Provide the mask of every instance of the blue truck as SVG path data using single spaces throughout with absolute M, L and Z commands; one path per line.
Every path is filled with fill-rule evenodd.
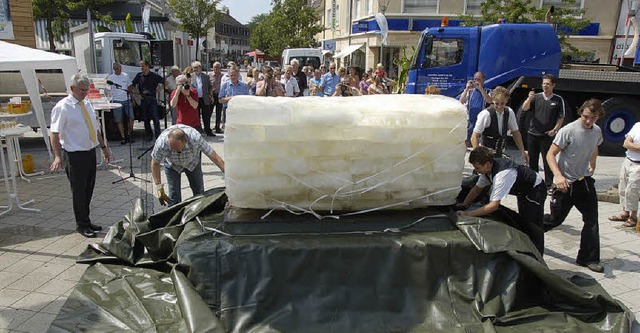
M 531 89 L 541 90 L 541 77 L 549 72 L 558 78 L 554 91 L 564 98 L 567 105 L 566 123 L 575 120 L 577 108 L 588 98 L 597 98 L 603 101 L 606 115 L 597 122 L 603 131 L 604 141 L 600 148 L 600 155 L 621 156 L 625 150 L 622 146 L 624 136 L 640 118 L 640 72 L 637 68 L 602 64 L 566 64 L 561 62 L 561 50 L 556 31 L 550 24 L 534 23 L 530 24 L 499 24 L 469 27 L 442 27 L 428 28 L 422 32 L 409 72 L 406 92 L 422 94 L 428 85 L 436 84 L 444 95 L 455 97 L 461 95 L 467 81 L 472 79 L 475 72 L 482 71 L 486 75 L 485 87 L 492 88 L 501 85 L 512 90 L 510 106 L 517 112 Z

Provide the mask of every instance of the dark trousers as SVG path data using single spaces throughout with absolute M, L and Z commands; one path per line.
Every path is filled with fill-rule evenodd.
M 598 203 L 594 184 L 595 180 L 591 177 L 584 177 L 583 179 L 573 182 L 566 193 L 557 190 L 553 193 L 550 206 L 550 210 L 551 214 L 545 215 L 544 222 L 544 230 L 547 231 L 556 227 L 563 223 L 571 208 L 575 206 L 581 212 L 584 225 L 581 232 L 580 247 L 576 261 L 584 263 L 600 262 L 600 256 L 599 228 L 598 219 Z
M 547 196 L 545 182 L 541 182 L 538 186 L 534 187 L 532 191 L 525 196 L 518 196 L 517 199 L 518 210 L 523 222 L 521 230 L 527 234 L 538 250 L 540 254 L 544 254 L 544 231 L 543 227 L 544 213 L 544 204 Z
M 218 93 L 213 95 L 214 101 L 214 105 L 211 107 L 215 107 L 215 130 L 220 132 L 221 128 L 221 122 L 222 118 L 223 106 L 220 102 L 218 97 Z
M 210 123 L 212 111 L 211 110 L 211 105 L 206 105 L 203 98 L 199 98 L 198 101 L 198 113 L 201 117 L 202 119 L 202 123 L 204 128 L 204 132 L 208 133 L 211 132 Z
M 141 107 L 144 119 L 145 135 L 149 136 L 152 134 L 150 121 L 153 120 L 154 132 L 154 137 L 156 138 L 160 135 L 161 131 L 159 119 L 158 106 L 156 97 L 151 97 L 145 96 L 142 100 Z
M 553 183 L 553 173 L 549 167 L 546 156 L 550 148 L 553 141 L 553 137 L 546 135 L 539 136 L 528 134 L 527 142 L 529 158 L 530 158 L 529 164 L 531 169 L 537 172 L 539 171 L 539 156 L 542 152 L 542 160 L 544 168 L 544 182 L 549 189 Z
M 90 204 L 95 185 L 96 173 L 96 165 L 97 161 L 95 148 L 88 151 L 72 152 L 63 151 L 63 156 L 65 164 L 65 171 L 71 185 L 73 209 L 76 222 L 78 227 L 89 227 L 91 223 L 90 216 Z

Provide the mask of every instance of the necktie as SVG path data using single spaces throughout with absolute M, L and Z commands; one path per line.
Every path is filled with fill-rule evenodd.
M 80 105 L 84 118 L 86 124 L 89 131 L 90 137 L 92 144 L 96 143 L 97 141 L 96 131 L 93 125 L 93 122 L 87 110 L 86 109 L 83 101 L 79 101 L 78 104 Z

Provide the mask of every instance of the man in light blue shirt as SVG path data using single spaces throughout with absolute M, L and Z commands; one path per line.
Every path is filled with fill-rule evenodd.
M 249 89 L 246 83 L 239 80 L 239 73 L 237 69 L 234 68 L 229 70 L 230 80 L 222 84 L 219 95 L 219 100 L 223 103 L 225 108 L 227 107 L 227 103 L 233 96 L 240 95 L 250 95 Z
M 323 92 L 324 96 L 333 96 L 336 86 L 340 83 L 340 76 L 336 72 L 336 66 L 335 62 L 331 62 L 329 66 L 329 72 L 323 75 L 318 89 Z

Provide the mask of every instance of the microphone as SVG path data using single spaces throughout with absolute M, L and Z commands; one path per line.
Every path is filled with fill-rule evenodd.
M 114 81 L 108 80 L 105 82 L 109 85 L 112 85 L 116 87 L 117 88 L 122 88 L 122 86 L 113 82 Z

